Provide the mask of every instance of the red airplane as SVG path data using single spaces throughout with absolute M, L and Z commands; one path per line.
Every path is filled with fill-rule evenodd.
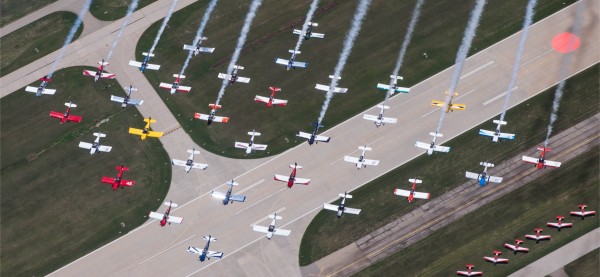
M 170 215 L 171 208 L 174 208 L 179 206 L 171 201 L 167 202 L 164 202 L 164 205 L 168 206 L 168 208 L 164 214 L 157 213 L 155 212 L 150 212 L 148 217 L 161 220 L 160 222 L 160 226 L 163 227 L 168 223 L 170 225 L 171 223 L 175 223 L 180 224 L 183 220 L 183 218 L 171 216 Z
M 467 267 L 467 271 L 457 271 L 456 275 L 467 276 L 482 276 L 483 274 L 483 272 L 473 271 L 472 270 L 475 266 L 472 264 L 467 264 L 466 267 Z
M 181 81 L 181 79 L 183 79 L 187 76 L 178 74 L 172 74 L 174 75 L 172 76 L 176 78 L 175 80 L 172 84 L 161 82 L 159 86 L 160 87 L 165 89 L 169 89 L 171 94 L 173 94 L 176 92 L 183 92 L 185 93 L 190 91 L 192 88 L 188 86 L 184 86 L 180 85 Z
M 552 236 L 548 235 L 543 235 L 539 234 L 544 230 L 541 228 L 536 228 L 533 230 L 537 233 L 534 235 L 525 235 L 526 239 L 536 240 L 536 244 L 539 243 L 540 240 L 550 240 Z
M 519 246 L 525 241 L 519 239 L 515 239 L 516 244 L 514 245 L 513 245 L 506 243 L 503 245 L 507 248 L 513 250 L 514 254 L 516 254 L 519 252 L 527 253 L 530 250 L 527 248 Z
M 302 168 L 302 166 L 297 165 L 297 162 L 293 165 L 288 166 L 293 169 L 289 177 L 288 177 L 281 175 L 275 174 L 274 179 L 274 180 L 283 182 L 287 182 L 287 184 L 288 188 L 292 188 L 293 185 L 296 184 L 308 185 L 310 183 L 310 179 L 298 178 L 296 178 L 296 174 L 297 170 Z
M 118 177 L 113 178 L 111 177 L 103 176 L 101 181 L 108 184 L 112 185 L 112 189 L 116 191 L 118 187 L 124 188 L 122 187 L 128 186 L 126 187 L 131 187 L 135 184 L 133 180 L 123 180 L 122 178 L 124 170 L 125 171 L 126 171 L 130 170 L 122 165 L 121 166 L 117 166 L 116 168 L 119 172 L 117 176 Z
M 103 60 L 98 62 L 100 65 L 97 70 L 98 71 L 87 70 L 83 70 L 83 75 L 94 77 L 95 82 L 97 82 L 100 78 L 113 79 L 114 79 L 116 75 L 114 74 L 106 73 L 102 72 L 104 71 L 104 66 L 108 65 L 109 63 L 104 61 L 104 58 Z
M 406 190 L 399 189 L 395 189 L 394 192 L 395 195 L 407 197 L 409 203 L 411 203 L 415 198 L 420 199 L 427 199 L 431 198 L 429 193 L 417 192 L 415 190 L 416 188 L 416 184 L 421 183 L 422 183 L 422 180 L 416 179 L 409 179 L 409 182 L 412 182 L 412 187 L 410 191 Z
M 58 112 L 54 111 L 51 111 L 49 115 L 52 117 L 57 118 L 61 120 L 61 124 L 67 122 L 81 122 L 82 120 L 82 116 L 72 115 L 70 115 L 70 109 L 76 107 L 77 107 L 77 105 L 70 102 L 69 103 L 65 103 L 65 106 L 68 106 L 67 110 L 63 113 Z
M 573 226 L 573 223 L 563 223 L 562 221 L 564 218 L 564 216 L 559 216 L 561 215 L 557 216 L 556 217 L 557 221 L 556 223 L 552 222 L 548 222 L 547 225 L 549 227 L 557 228 L 559 232 L 560 230 L 561 232 L 561 228 L 569 228 Z
M 225 117 L 217 116 L 215 115 L 217 109 L 221 108 L 221 105 L 213 104 L 208 104 L 211 109 L 210 113 L 207 115 L 208 114 L 195 113 L 194 116 L 195 119 L 205 120 L 207 121 L 207 125 L 211 125 L 212 122 L 221 122 L 226 123 L 229 121 L 229 117 Z
M 581 220 L 585 220 L 583 219 L 587 216 L 593 216 L 597 213 L 594 211 L 585 211 L 585 210 L 587 206 L 586 204 L 581 204 L 578 206 L 580 209 L 580 211 L 572 211 L 571 210 L 570 215 L 574 216 L 578 216 L 581 217 Z
M 499 258 L 499 255 L 501 255 L 501 251 L 497 250 L 493 250 L 494 257 L 484 257 L 484 260 L 491 262 L 495 265 L 499 263 L 501 263 L 505 264 L 509 262 L 509 259 L 503 258 Z
M 270 97 L 265 97 L 257 95 L 256 95 L 254 101 L 259 102 L 266 103 L 266 107 L 270 107 L 274 105 L 277 106 L 286 106 L 287 104 L 287 100 L 283 100 L 277 99 L 274 98 L 275 93 L 281 91 L 281 89 L 277 87 L 269 87 L 269 88 L 272 92 Z
M 39 79 L 43 82 L 37 87 L 26 86 L 25 91 L 29 92 L 36 93 L 36 96 L 39 97 L 43 94 L 53 95 L 57 91 L 54 89 L 47 89 L 46 87 L 51 80 L 51 78 L 47 76 L 45 76 Z
M 557 168 L 560 167 L 561 163 L 559 162 L 546 160 L 545 157 L 546 153 L 551 151 L 551 149 L 546 147 L 539 147 L 538 145 L 537 150 L 538 150 L 542 151 L 539 158 L 535 158 L 526 156 L 522 156 L 522 160 L 526 162 L 534 164 L 538 169 L 542 169 L 547 167 L 548 166 Z

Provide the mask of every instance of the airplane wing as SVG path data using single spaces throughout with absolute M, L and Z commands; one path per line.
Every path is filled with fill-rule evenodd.
M 218 73 L 218 78 L 223 79 L 230 79 L 231 77 L 231 75 L 222 73 Z
M 419 142 L 417 141 L 415 145 L 416 147 L 428 150 L 430 148 L 430 144 L 425 143 L 421 142 Z
M 83 70 L 83 75 L 90 76 L 94 77 L 96 73 L 96 71 L 88 70 Z
M 199 47 L 199 51 L 201 52 L 210 53 L 214 52 L 215 48 L 201 47 Z
M 504 245 L 505 247 L 514 251 L 518 248 L 513 245 L 506 243 Z
M 104 152 L 110 152 L 112 148 L 111 146 L 100 145 L 98 148 L 99 151 Z
M 577 211 L 572 211 L 571 210 L 570 215 L 579 216 L 595 215 L 597 213 L 594 211 L 583 211 L 585 212 Z
M 160 88 L 169 89 L 173 88 L 172 87 L 172 84 L 161 82 L 159 85 Z
M 142 105 L 144 101 L 145 100 L 133 99 L 130 98 L 128 102 L 128 104 L 135 105 Z
M 84 142 L 80 142 L 79 145 L 80 148 L 89 149 L 93 148 L 92 147 L 92 144 L 90 143 Z
M 360 213 L 361 209 L 358 209 L 345 207 L 344 210 L 345 213 L 353 214 L 358 215 Z
M 515 134 L 505 133 L 499 133 L 499 138 L 503 139 L 514 140 L 515 138 Z
M 150 137 L 154 137 L 159 138 L 163 135 L 163 132 L 150 131 L 149 130 L 147 135 Z
M 471 172 L 466 172 L 465 177 L 471 179 L 479 180 L 479 174 Z
M 434 151 L 443 152 L 448 152 L 450 151 L 450 147 L 437 145 L 434 145 Z
M 82 120 L 82 116 L 74 115 L 68 115 L 67 118 L 69 121 L 76 122 L 81 122 Z
M 315 141 L 329 142 L 330 141 L 330 137 L 320 135 L 316 135 L 315 137 Z
M 376 121 L 378 120 L 378 116 L 371 115 L 367 114 L 364 114 L 363 116 L 363 120 L 364 119 L 372 121 Z
M 203 169 L 203 170 L 207 168 L 208 166 L 208 164 L 197 163 L 193 163 L 192 168 L 197 169 Z
M 225 200 L 226 195 L 222 193 L 217 191 L 213 191 L 211 194 L 212 197 L 223 200 L 224 198 Z
M 252 150 L 266 150 L 267 146 L 268 145 L 260 144 L 253 144 L 252 146 Z
M 188 50 L 193 51 L 197 48 L 195 46 L 189 45 L 184 44 L 183 49 L 184 50 Z
M 213 122 L 221 122 L 225 123 L 228 122 L 229 118 L 229 117 L 214 116 Z
M 246 148 L 250 147 L 248 143 L 236 142 L 235 145 L 236 148 L 244 149 L 248 149 Z
M 229 199 L 230 199 L 230 201 L 244 202 L 246 197 L 247 196 L 239 195 L 234 195 L 232 194 Z
M 544 163 L 545 166 L 555 167 L 556 168 L 560 167 L 561 163 L 560 162 L 545 160 Z
M 110 100 L 115 102 L 122 103 L 125 101 L 125 98 L 112 95 L 111 94 L 111 98 Z
M 503 179 L 503 177 L 489 176 L 488 179 L 489 182 L 497 183 L 501 183 Z
M 159 213 L 154 212 L 150 212 L 149 214 L 149 218 L 158 219 L 158 220 L 162 220 L 164 215 Z
M 313 37 L 316 38 L 324 38 L 324 34 L 320 33 L 316 33 L 312 32 L 311 33 L 310 37 L 313 38 Z
M 483 275 L 483 272 L 476 272 L 470 271 L 472 272 L 462 271 L 457 271 L 457 275 L 468 276 L 479 276 Z
M 268 233 L 268 227 L 261 226 L 255 225 L 253 225 L 253 231 L 264 233 Z
M 142 65 L 142 63 L 140 62 L 130 60 L 129 63 L 130 66 L 134 66 L 140 68 Z
M 274 180 L 278 181 L 287 182 L 288 182 L 289 178 L 288 176 L 281 175 L 275 174 L 274 176 Z
M 159 70 L 160 66 L 161 65 L 151 64 L 147 64 L 146 69 L 157 70 Z
M 294 29 L 293 32 L 293 34 L 301 35 L 302 33 L 302 31 L 297 29 Z
M 236 82 L 244 83 L 248 83 L 250 82 L 250 78 L 244 77 L 240 77 L 238 76 L 236 80 Z
M 286 106 L 288 101 L 288 100 L 273 99 L 272 104 L 273 105 L 282 106 Z
M 120 183 L 121 186 L 125 186 L 132 187 L 134 185 L 134 181 L 132 180 L 121 180 Z
M 395 195 L 407 197 L 410 195 L 410 191 L 399 189 L 395 189 L 394 192 Z
M 101 180 L 101 182 L 105 183 L 110 184 L 112 185 L 114 182 L 114 178 L 105 176 L 103 176 Z
M 327 210 L 336 211 L 337 213 L 338 209 L 338 206 L 337 205 L 327 204 L 329 203 L 324 203 L 323 208 Z
M 450 108 L 453 110 L 465 110 L 466 106 L 467 105 L 461 104 L 456 104 L 452 103 Z
M 446 106 L 445 102 L 436 100 L 432 100 L 431 105 L 434 106 L 440 107 L 444 107 Z
M 298 184 L 307 185 L 310 183 L 310 179 L 302 178 L 295 178 L 294 180 L 294 184 Z
M 536 164 L 538 163 L 538 159 L 536 158 L 526 156 L 522 156 L 522 160 L 529 163 Z
M 397 122 L 397 118 L 394 118 L 384 117 L 380 120 L 382 120 L 382 122 L 386 123 L 390 123 L 395 124 Z
M 329 93 L 330 87 L 325 85 L 320 84 L 316 84 L 315 88 L 319 90 L 325 91 Z M 345 93 L 349 90 L 346 88 L 345 88 L 334 87 L 333 90 L 334 93 Z
M 276 64 L 284 65 L 287 66 L 289 62 L 289 61 L 284 59 L 278 58 L 277 58 L 275 62 L 276 62 Z
M 394 92 L 401 93 L 407 93 L 411 90 L 409 88 L 403 87 L 396 87 L 391 93 L 393 94 Z M 389 90 L 392 88 L 389 85 L 385 84 L 378 83 L 377 86 L 377 88 L 388 91 Z
M 188 92 L 192 89 L 191 88 L 190 86 L 182 86 L 180 85 L 177 89 L 177 91 L 184 92 Z
M 299 131 L 297 134 L 298 137 L 301 137 L 306 139 L 310 139 L 312 135 L 311 134 Z
M 363 163 L 367 165 L 376 166 L 379 164 L 379 160 L 373 160 L 367 159 L 363 159 Z
M 173 165 L 185 167 L 186 165 L 186 161 L 179 160 L 175 159 L 172 159 L 172 163 Z
M 254 101 L 258 102 L 267 103 L 268 103 L 269 99 L 270 98 L 256 95 Z
M 168 216 L 167 221 L 167 222 L 172 223 L 181 224 L 183 220 L 184 219 L 180 217 Z
M 275 229 L 273 233 L 274 235 L 285 236 L 289 236 L 289 235 L 291 232 L 291 230 L 279 229 Z
M 355 157 L 348 156 L 344 156 L 344 161 L 352 163 L 358 163 L 359 161 L 359 159 Z
M 222 252 L 212 251 L 208 251 L 206 255 L 208 257 L 215 258 L 219 258 L 219 259 L 223 257 L 224 254 Z
M 294 61 L 293 63 L 292 61 L 292 66 L 295 67 L 301 68 L 305 68 L 307 67 L 307 63 L 306 62 L 302 62 Z
M 485 136 L 489 137 L 493 137 L 494 136 L 494 132 L 492 131 L 480 129 L 479 132 L 479 134 Z
M 64 117 L 63 113 L 52 111 L 51 111 L 49 115 L 52 117 L 56 118 L 61 119 Z
M 141 129 L 133 128 L 129 128 L 129 133 L 132 134 L 137 135 L 141 135 L 139 136 L 143 135 L 143 131 Z
M 54 89 L 48 89 L 44 88 L 42 91 L 42 94 L 53 95 L 55 94 L 56 90 Z M 35 93 L 37 93 L 37 87 L 26 86 L 25 91 Z
M 423 199 L 429 199 L 430 197 L 430 193 L 414 192 L 413 196 L 414 198 Z
M 107 73 L 102 72 L 100 77 L 102 78 L 109 79 L 113 79 L 117 76 L 115 74 Z

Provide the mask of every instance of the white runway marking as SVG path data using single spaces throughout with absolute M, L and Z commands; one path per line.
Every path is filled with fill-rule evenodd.
M 554 49 L 550 49 L 537 56 L 527 61 L 520 65 L 523 66 L 545 55 L 553 50 Z
M 251 224 L 250 225 L 251 228 L 254 224 L 255 225 L 260 222 L 265 221 L 263 220 L 268 219 L 268 216 L 266 216 L 256 221 Z M 269 214 L 270 215 L 274 214 L 275 213 L 279 213 L 285 210 L 287 208 L 283 207 L 274 212 Z
M 249 206 L 237 212 L 236 214 L 238 214 L 251 207 L 263 201 L 280 192 L 288 188 L 286 187 L 282 188 L 281 190 L 277 191 L 270 195 Z
M 249 190 L 254 187 L 264 182 L 265 180 L 266 179 L 262 179 L 244 189 L 238 192 L 241 193 L 242 193 Z
M 506 91 L 502 93 L 483 103 L 484 107 L 485 106 L 499 99 L 507 94 L 507 91 Z M 518 89 L 518 86 L 514 86 L 516 87 L 513 87 L 512 91 L 516 91 L 514 90 Z
M 490 61 L 485 64 L 467 73 L 460 77 L 460 81 L 461 80 L 468 77 L 473 74 L 474 74 L 480 70 L 494 63 L 494 61 Z
M 195 234 L 173 245 L 154 255 L 143 261 L 139 263 L 138 262 L 138 266 L 158 256 L 180 244 L 196 236 L 198 234 Z

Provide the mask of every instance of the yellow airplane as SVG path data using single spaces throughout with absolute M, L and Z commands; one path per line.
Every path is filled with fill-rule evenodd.
M 147 123 L 143 129 L 131 128 L 130 126 L 129 131 L 130 134 L 138 135 L 142 138 L 140 139 L 143 140 L 147 138 L 145 137 L 153 137 L 160 138 L 163 134 L 163 132 L 161 132 L 151 131 L 150 124 L 152 123 L 156 123 L 156 120 L 154 120 L 149 117 L 144 119 L 144 122 L 148 122 Z
M 455 92 L 451 97 L 447 107 L 446 104 L 444 101 L 432 100 L 431 105 L 433 106 L 442 107 L 446 107 L 446 112 L 446 113 L 451 112 L 455 110 L 465 110 L 466 106 L 467 105 L 461 104 L 452 103 L 452 99 L 453 97 L 458 95 L 459 94 Z M 449 94 L 447 90 L 445 94 Z

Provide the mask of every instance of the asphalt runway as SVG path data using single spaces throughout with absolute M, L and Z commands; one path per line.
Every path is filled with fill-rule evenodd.
M 57 276 L 146 276 L 169 275 L 182 276 L 206 274 L 238 276 L 299 276 L 298 251 L 303 231 L 324 202 L 335 200 L 338 193 L 354 189 L 423 153 L 413 145 L 417 141 L 430 142 L 429 132 L 435 129 L 441 111 L 429 105 L 432 99 L 443 100 L 443 92 L 448 88 L 453 68 L 449 68 L 411 88 L 411 93 L 391 98 L 386 116 L 398 117 L 398 123 L 376 128 L 372 122 L 362 119 L 362 113 L 325 132 L 332 142 L 309 146 L 305 143 L 274 157 L 257 160 L 236 160 L 219 157 L 204 150 L 196 161 L 209 163 L 208 170 L 186 174 L 182 168 L 174 168 L 173 179 L 167 198 L 182 205 L 171 213 L 184 217 L 183 224 L 161 228 L 154 220 L 53 273 Z M 484 121 L 489 121 L 500 112 L 503 98 L 498 96 L 506 90 L 518 39 L 518 33 L 468 58 L 458 88 L 459 95 L 455 102 L 467 104 L 467 110 L 449 114 L 441 130 L 444 136 L 439 142 L 445 141 Z M 570 30 L 576 9 L 571 6 L 532 26 L 523 57 L 523 63 L 511 101 L 511 107 L 556 84 L 559 80 L 562 54 L 551 49 L 550 42 L 554 35 Z M 171 157 L 181 159 L 187 156 L 185 150 L 195 145 L 182 129 L 148 82 L 139 71 L 126 63 L 134 57 L 135 43 L 120 43 L 109 68 L 122 86 L 132 84 L 140 90 L 136 96 L 145 100 L 139 112 L 157 119 L 156 130 L 170 132 L 160 140 Z M 77 65 L 93 65 L 105 54 L 121 23 L 120 19 L 81 38 L 71 44 L 59 68 Z M 582 43 L 567 68 L 569 77 L 599 62 L 598 2 L 588 0 L 581 36 Z M 2 93 L 15 91 L 46 74 L 53 57 L 51 54 L 0 79 L 0 89 Z M 150 24 L 164 16 L 164 7 L 171 3 L 164 0 L 152 4 L 134 14 L 124 35 L 135 42 Z M 267 215 L 278 210 L 283 218 L 279 223 L 280 227 L 293 230 L 289 237 L 277 237 L 269 241 L 263 235 L 252 231 L 251 223 L 268 225 Z M 246 202 L 225 206 L 208 195 L 212 189 L 225 190 L 224 182 L 234 177 L 240 184 L 234 192 L 243 191 L 247 198 Z M 209 234 L 219 239 L 211 245 L 211 250 L 225 252 L 224 258 L 219 261 L 212 260 L 200 263 L 195 256 L 185 251 L 188 246 L 204 247 L 202 236 Z M 366 144 L 374 149 L 366 157 L 381 160 L 379 166 L 358 170 L 351 164 L 341 161 L 344 155 L 357 154 L 357 147 Z M 298 172 L 298 177 L 313 179 L 309 186 L 296 185 L 290 190 L 282 183 L 273 181 L 273 173 L 289 175 L 288 165 L 295 162 L 305 167 Z M 193 1 L 181 0 L 177 10 Z M 372 107 L 367 113 L 376 115 L 378 110 Z M 347 97 L 360 92 L 350 89 Z M 503 130 L 510 131 L 510 121 Z

